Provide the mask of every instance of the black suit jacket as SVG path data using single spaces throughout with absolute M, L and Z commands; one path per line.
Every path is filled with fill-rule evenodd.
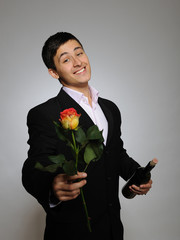
M 58 121 L 61 112 L 65 109 L 73 107 L 81 114 L 79 125 L 86 131 L 90 126 L 94 124 L 86 112 L 66 93 L 62 89 L 57 97 L 51 99 L 44 103 L 37 106 L 29 111 L 27 120 L 27 124 L 29 129 L 29 138 L 28 143 L 30 146 L 28 153 L 28 158 L 25 162 L 23 167 L 22 176 L 23 185 L 28 192 L 35 197 L 45 210 L 47 214 L 47 224 L 53 232 L 53 226 L 63 226 L 64 230 L 66 225 L 79 224 L 78 231 L 86 231 L 86 227 L 82 227 L 85 222 L 85 217 L 80 196 L 74 200 L 63 202 L 54 208 L 49 208 L 49 195 L 53 179 L 57 173 L 53 174 L 40 171 L 34 168 L 35 163 L 39 161 L 46 167 L 49 163 L 48 156 L 62 153 L 68 156 L 69 150 L 67 146 L 57 138 L 54 127 L 53 120 Z M 128 155 L 123 147 L 123 143 L 121 139 L 121 118 L 120 113 L 116 105 L 112 102 L 105 99 L 99 98 L 98 101 L 108 121 L 108 134 L 107 143 L 104 149 L 103 155 L 99 161 L 90 163 L 87 172 L 87 183 L 84 187 L 84 192 L 92 224 L 94 227 L 94 232 L 98 232 L 99 236 L 107 237 L 106 228 L 109 228 L 115 239 L 122 239 L 122 225 L 120 221 L 119 185 L 119 176 L 127 180 L 139 165 L 131 158 Z M 54 235 L 51 240 L 56 239 Z M 87 240 L 92 238 L 83 238 Z

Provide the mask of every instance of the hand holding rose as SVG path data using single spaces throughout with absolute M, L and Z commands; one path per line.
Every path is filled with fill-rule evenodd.
M 84 172 L 78 172 L 77 175 L 69 176 L 66 174 L 59 174 L 54 178 L 53 185 L 53 190 L 56 197 L 58 199 L 61 201 L 66 201 L 74 199 L 80 194 L 80 188 L 81 188 L 86 184 L 86 180 L 85 179 L 87 176 L 88 175 Z M 76 180 L 80 180 L 81 181 L 76 181 Z

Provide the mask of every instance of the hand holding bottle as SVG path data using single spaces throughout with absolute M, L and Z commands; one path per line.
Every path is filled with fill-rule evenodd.
M 129 187 L 131 191 L 138 195 L 146 195 L 151 188 L 152 187 L 152 183 L 153 183 L 151 179 L 150 179 L 148 183 L 140 185 L 140 186 L 133 185 Z
M 123 196 L 129 199 L 134 198 L 138 193 L 138 195 L 142 195 L 147 193 L 151 187 L 152 184 L 151 175 L 150 171 L 154 168 L 158 161 L 157 159 L 154 159 L 148 163 L 146 167 L 139 167 L 132 176 L 127 182 L 124 186 L 122 190 L 122 194 L 125 195 Z

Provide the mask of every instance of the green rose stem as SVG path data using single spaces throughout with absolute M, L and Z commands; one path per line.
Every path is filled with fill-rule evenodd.
M 89 232 L 93 232 L 92 231 L 90 223 L 90 219 L 89 219 L 87 207 L 84 196 L 83 189 L 81 188 L 80 190 L 83 203 L 86 216 L 88 229 L 89 229 Z
M 89 217 L 86 203 L 82 187 L 80 190 L 81 196 L 83 203 L 84 208 L 87 221 L 87 225 L 89 232 L 92 232 L 91 225 L 90 226 L 90 221 Z M 73 148 L 75 152 L 75 156 L 76 164 L 75 162 L 76 170 L 77 171 L 78 164 L 78 160 L 79 148 L 77 148 L 75 138 L 74 136 L 74 132 L 72 130 L 72 132 Z M 85 172 L 89 164 L 87 164 L 84 170 L 84 172 Z
M 77 149 L 76 145 L 75 136 L 74 138 L 74 133 L 72 130 L 72 137 L 74 148 L 75 153 L 75 157 L 76 163 L 75 164 L 76 170 L 77 172 L 78 163 L 78 159 L 79 149 Z

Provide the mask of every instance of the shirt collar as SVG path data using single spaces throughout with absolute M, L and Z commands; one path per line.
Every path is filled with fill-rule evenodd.
M 98 102 L 99 92 L 94 88 L 90 86 L 89 87 L 92 99 L 92 102 L 96 104 Z
M 63 86 L 63 90 L 69 95 L 79 104 L 80 104 L 82 98 L 86 98 L 83 93 L 80 92 L 67 87 Z M 91 93 L 92 102 L 95 104 L 97 104 L 99 93 L 96 89 L 90 86 L 89 85 L 90 95 Z

